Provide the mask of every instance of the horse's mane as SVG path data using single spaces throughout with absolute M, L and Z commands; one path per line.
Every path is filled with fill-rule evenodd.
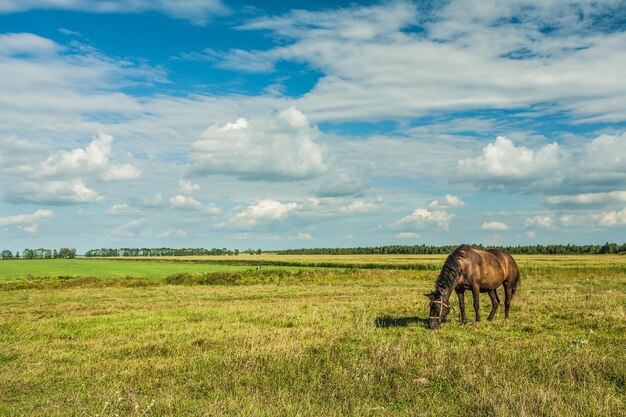
M 455 249 L 447 258 L 438 277 L 435 286 L 435 288 L 440 294 L 447 290 L 451 290 L 455 283 L 457 276 L 462 273 L 462 268 L 461 259 L 467 257 L 467 252 L 472 249 L 467 245 L 464 244 Z

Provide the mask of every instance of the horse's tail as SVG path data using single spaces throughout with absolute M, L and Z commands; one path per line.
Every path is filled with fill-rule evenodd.
M 518 269 L 516 278 L 513 284 L 512 290 L 512 294 L 515 294 L 517 288 L 521 283 L 521 277 Z

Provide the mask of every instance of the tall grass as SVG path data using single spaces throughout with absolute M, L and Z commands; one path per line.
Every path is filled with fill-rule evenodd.
M 618 268 L 565 269 L 556 259 L 554 269 L 529 270 L 512 304 L 511 319 L 504 322 L 501 309 L 493 322 L 460 324 L 454 312 L 438 332 L 426 329 L 422 324 L 429 311 L 424 293 L 433 287 L 436 271 L 349 270 L 177 273 L 165 278 L 146 279 L 150 286 L 136 287 L 133 279 L 77 278 L 38 280 L 76 282 L 74 286 L 0 290 L 0 415 L 196 416 L 200 415 L 269 416 L 313 415 L 331 416 L 623 416 L 625 396 L 626 273 Z M 488 297 L 481 297 L 483 313 L 488 312 Z

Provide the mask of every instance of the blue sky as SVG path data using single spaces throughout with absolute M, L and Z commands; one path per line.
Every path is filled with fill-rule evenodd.
M 81 251 L 96 247 L 212 247 L 280 249 L 293 247 L 479 243 L 490 244 L 584 243 L 623 242 L 626 221 L 626 2 L 611 0 L 592 2 L 544 1 L 437 1 L 347 2 L 175 0 L 10 0 L 0 3 L 0 247 L 15 250 L 31 247 L 75 246 Z

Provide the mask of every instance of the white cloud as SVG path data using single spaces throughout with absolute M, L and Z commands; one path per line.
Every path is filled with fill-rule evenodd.
M 230 223 L 234 226 L 242 228 L 248 228 L 253 227 L 260 223 L 268 223 L 284 219 L 299 206 L 298 204 L 293 202 L 287 203 L 282 203 L 278 201 L 270 199 L 266 199 L 255 203 L 245 208 L 240 208 L 236 210 L 236 214 L 231 219 Z
M 133 180 L 138 178 L 142 175 L 142 171 L 134 165 L 130 164 L 124 164 L 122 165 L 115 165 L 110 167 L 105 171 L 101 177 L 102 181 L 126 181 Z
M 7 34 L 0 34 L 0 56 L 11 56 L 21 54 L 44 55 L 55 54 L 60 48 L 54 41 L 29 33 L 9 33 Z
M 561 216 L 559 220 L 563 226 L 568 227 L 588 228 L 591 227 L 603 228 L 620 227 L 626 225 L 626 206 L 623 210 L 599 211 L 592 211 L 584 212 L 581 214 L 565 214 Z
M 170 203 L 174 208 L 198 210 L 202 209 L 202 204 L 197 200 L 190 196 L 181 195 L 177 195 L 170 198 Z
M 549 196 L 546 201 L 552 205 L 572 205 L 595 204 L 614 201 L 625 201 L 624 192 L 615 189 L 626 185 L 626 133 L 611 135 L 601 135 L 588 142 L 584 147 L 574 145 L 562 146 L 554 143 L 533 149 L 522 146 L 516 146 L 511 140 L 501 136 L 483 148 L 481 156 L 459 160 L 453 181 L 473 183 L 483 189 L 512 192 L 564 192 L 569 194 Z
M 52 155 L 42 162 L 38 167 L 34 169 L 33 175 L 41 177 L 64 175 L 99 171 L 105 169 L 108 164 L 111 150 L 112 136 L 101 134 L 94 138 L 92 142 L 85 148 L 77 148 L 70 151 L 60 151 Z
M 430 210 L 426 208 L 417 208 L 413 213 L 398 220 L 392 223 L 391 227 L 397 229 L 414 229 L 419 230 L 431 227 L 435 227 L 442 230 L 448 230 L 450 223 L 454 216 L 442 210 Z
M 79 32 L 75 31 L 65 28 L 59 28 L 58 31 L 63 34 L 69 36 L 73 36 L 80 37 L 83 35 Z
M 459 197 L 452 195 L 448 194 L 445 196 L 431 201 L 428 206 L 429 208 L 438 209 L 457 208 L 466 206 L 465 204 Z
M 21 224 L 31 224 L 36 223 L 43 219 L 50 218 L 54 217 L 54 211 L 44 209 L 40 209 L 31 214 L 27 214 L 8 216 L 0 216 L 0 226 L 12 225 Z
M 195 184 L 190 181 L 184 180 L 179 180 L 179 185 L 181 193 L 186 194 L 192 194 L 197 191 L 200 190 L 200 186 L 197 184 Z
M 99 134 L 84 148 L 76 148 L 69 151 L 61 150 L 51 155 L 39 164 L 32 164 L 18 165 L 8 169 L 8 173 L 26 174 L 33 178 L 58 177 L 72 177 L 79 175 L 83 177 L 98 174 L 103 181 L 122 181 L 136 179 L 141 175 L 141 171 L 132 164 L 110 165 L 110 159 L 113 137 L 109 135 Z
M 249 120 L 241 118 L 233 123 L 228 123 L 222 126 L 215 125 L 207 129 L 199 140 L 192 145 L 190 153 L 190 172 L 196 175 L 211 175 L 218 174 L 233 175 L 246 180 L 295 180 L 317 177 L 327 170 L 326 158 L 324 148 L 315 142 L 321 133 L 315 127 L 311 126 L 304 114 L 292 107 L 268 118 L 256 117 Z
M 106 214 L 113 216 L 127 216 L 140 215 L 143 213 L 139 208 L 132 207 L 127 204 L 116 204 L 107 209 Z
M 309 198 L 299 203 L 295 213 L 299 217 L 306 220 L 317 220 L 325 218 L 333 218 L 349 216 L 361 214 L 373 214 L 381 211 L 381 207 L 382 199 L 378 198 L 371 199 L 363 198 L 352 198 L 328 197 L 326 198 Z
M 533 181 L 538 180 L 551 173 L 560 165 L 564 155 L 558 144 L 554 143 L 546 145 L 538 150 L 534 150 L 521 146 L 515 146 L 512 141 L 502 136 L 498 136 L 495 142 L 484 146 L 481 157 L 465 159 L 458 162 L 457 173 L 458 178 L 463 181 L 482 183 L 485 187 L 490 188 L 494 185 L 499 185 L 503 183 L 525 181 Z
M 399 238 L 406 239 L 415 239 L 419 237 L 420 236 L 416 233 L 412 232 L 402 232 L 395 235 Z
M 133 220 L 129 222 L 122 225 L 118 226 L 111 230 L 110 236 L 115 239 L 125 239 L 135 237 L 137 230 L 146 225 L 146 219 L 140 219 L 138 220 Z
M 36 9 L 53 9 L 72 10 L 93 13 L 140 13 L 154 11 L 176 18 L 185 19 L 197 24 L 205 24 L 212 16 L 229 14 L 229 9 L 219 0 L 160 0 L 156 1 L 150 0 L 42 0 L 4 0 L 0 5 L 0 13 L 13 13 Z
M 582 115 L 608 114 L 623 119 L 626 114 L 626 104 L 618 102 L 626 92 L 626 82 L 619 71 L 626 63 L 626 34 L 619 31 L 599 32 L 597 22 L 613 14 L 620 15 L 620 2 L 608 0 L 582 6 L 569 2 L 487 2 L 455 0 L 429 7 L 406 1 L 317 12 L 294 11 L 282 16 L 261 17 L 240 27 L 245 30 L 268 30 L 292 43 L 269 50 L 246 52 L 246 61 L 237 53 L 224 53 L 222 66 L 241 69 L 251 60 L 262 71 L 267 71 L 271 64 L 282 60 L 304 62 L 324 74 L 313 89 L 297 102 L 315 120 L 379 119 L 416 116 L 434 111 L 455 111 L 482 108 L 525 108 L 535 103 L 556 102 Z M 406 31 L 416 24 L 426 29 L 422 33 Z M 548 34 L 544 30 L 545 26 L 552 29 Z
M 29 233 L 33 234 L 38 232 L 39 231 L 39 227 L 38 224 L 34 224 L 32 225 L 23 227 L 22 230 L 28 233 Z
M 266 199 L 255 202 L 245 207 L 236 207 L 233 213 L 227 221 L 220 223 L 219 227 L 231 226 L 237 228 L 251 228 L 278 223 L 289 226 L 314 222 L 318 222 L 325 219 L 330 219 L 377 213 L 381 211 L 381 199 L 364 199 L 332 198 L 311 198 L 300 201 L 283 202 L 272 199 Z
M 568 183 L 574 185 L 582 186 L 589 185 L 596 189 L 599 188 L 611 189 L 617 186 L 626 184 L 626 131 L 619 135 L 618 134 L 612 135 L 604 134 L 595 138 L 585 146 L 581 158 L 580 163 L 573 175 L 568 178 Z
M 496 231 L 502 231 L 509 230 L 510 227 L 505 223 L 496 221 L 492 221 L 490 222 L 486 222 L 481 225 L 481 229 L 485 230 Z
M 95 191 L 90 189 L 80 180 L 53 180 L 55 181 L 41 182 L 37 183 L 33 182 L 27 182 L 20 184 L 19 188 L 11 190 L 7 196 L 7 200 L 15 202 L 23 202 L 49 204 L 66 204 L 95 203 L 104 200 L 104 197 Z
M 584 205 L 599 204 L 616 201 L 619 202 L 626 202 L 626 191 L 611 191 L 613 192 L 608 192 L 586 193 L 574 195 L 557 195 L 548 197 L 547 202 L 552 205 L 564 205 L 568 204 L 579 205 Z
M 308 233 L 300 232 L 295 237 L 296 240 L 311 240 L 313 239 L 312 235 Z
M 556 228 L 556 223 L 554 217 L 551 215 L 538 215 L 540 216 L 535 216 L 531 218 L 527 218 L 524 222 L 525 227 L 531 227 L 535 226 L 540 228 L 545 229 L 551 230 Z
M 612 227 L 613 226 L 619 226 L 626 225 L 626 208 L 619 211 L 610 211 L 603 214 L 599 222 L 599 225 Z

